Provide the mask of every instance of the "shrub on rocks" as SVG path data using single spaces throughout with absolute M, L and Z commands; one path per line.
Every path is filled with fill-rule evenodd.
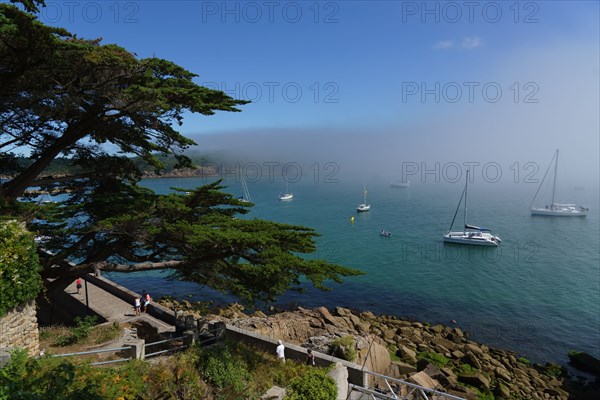
M 352 362 L 356 360 L 357 355 L 354 338 L 351 336 L 345 336 L 336 340 L 332 343 L 333 353 L 334 356 Z
M 308 371 L 303 375 L 292 380 L 289 386 L 290 394 L 284 399 L 289 400 L 301 400 L 305 399 L 318 400 L 336 400 L 337 396 L 337 386 L 333 379 L 329 377 L 322 371 L 318 369 L 313 369 Z

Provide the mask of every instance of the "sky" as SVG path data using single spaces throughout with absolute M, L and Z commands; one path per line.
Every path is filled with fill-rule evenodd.
M 49 1 L 38 17 L 46 24 L 64 27 L 84 38 L 103 38 L 103 43 L 116 43 L 143 58 L 154 56 L 168 59 L 199 75 L 195 82 L 253 102 L 242 107 L 242 113 L 218 113 L 211 117 L 189 115 L 180 130 L 197 141 L 200 151 L 226 150 L 246 160 L 302 160 L 303 164 L 334 162 L 350 171 L 371 169 L 392 176 L 411 165 L 443 169 L 446 164 L 476 162 L 482 167 L 491 165 L 506 177 L 528 174 L 530 163 L 535 163 L 540 178 L 557 148 L 561 150 L 561 161 L 575 185 L 598 185 L 600 144 L 600 59 L 599 2 L 593 1 L 225 1 Z

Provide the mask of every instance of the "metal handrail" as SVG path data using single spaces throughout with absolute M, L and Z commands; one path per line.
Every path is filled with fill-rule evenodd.
M 129 350 L 131 348 L 128 346 L 126 347 L 115 348 L 105 349 L 95 350 L 82 352 L 66 353 L 62 354 L 48 355 L 48 357 L 61 357 L 74 356 L 81 355 L 94 354 L 119 351 L 125 350 Z
M 115 363 L 123 362 L 132 360 L 132 358 L 130 356 L 129 358 L 125 358 L 121 359 L 104 361 L 100 362 L 91 363 L 90 365 L 93 366 L 108 364 Z
M 172 338 L 159 341 L 146 344 L 145 343 L 145 347 L 149 347 L 155 345 L 165 343 L 172 341 L 184 339 L 187 336 L 179 336 L 181 337 Z
M 148 358 L 157 355 L 173 351 L 175 351 L 183 349 L 189 347 L 189 345 L 185 345 L 174 348 L 168 349 L 167 349 L 151 353 L 145 355 L 145 358 Z
M 429 399 L 428 395 L 440 396 L 444 398 L 456 400 L 465 400 L 465 399 L 445 392 L 420 386 L 420 385 L 370 371 L 365 370 L 364 373 L 370 375 L 381 378 L 385 381 L 389 389 L 391 389 L 389 382 L 397 383 L 402 386 L 406 386 L 412 389 L 409 394 L 419 391 L 418 392 L 423 399 Z M 393 390 L 391 390 L 392 397 L 386 394 L 375 391 L 371 389 L 356 385 L 353 385 L 350 391 L 355 390 L 366 393 L 385 399 L 397 399 L 397 397 Z

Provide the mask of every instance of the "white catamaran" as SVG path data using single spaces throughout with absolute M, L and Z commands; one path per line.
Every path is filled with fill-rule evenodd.
M 444 242 L 460 244 L 492 246 L 498 246 L 501 241 L 501 239 L 497 236 L 492 235 L 487 228 L 472 226 L 467 224 L 467 191 L 469 176 L 469 170 L 467 170 L 465 186 L 452 221 L 448 231 L 443 238 Z M 452 228 L 461 204 L 464 197 L 463 229 L 463 231 L 458 231 L 452 232 Z
M 555 202 L 555 196 L 559 150 L 557 149 L 555 154 L 549 165 L 547 170 L 533 199 L 530 207 L 531 215 L 552 216 L 583 217 L 587 215 L 589 208 L 574 204 L 561 204 Z M 533 206 L 539 193 L 545 179 L 551 167 L 554 161 L 554 173 L 553 182 L 551 203 L 543 208 L 537 208 Z

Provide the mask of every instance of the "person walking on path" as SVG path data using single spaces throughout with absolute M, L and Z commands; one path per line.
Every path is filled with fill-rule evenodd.
M 142 304 L 142 312 L 147 312 L 147 308 L 151 301 L 151 298 L 149 294 L 144 290 L 143 293 L 141 300 Z
M 141 303 L 141 302 L 140 298 L 135 298 L 134 308 L 135 312 L 135 315 L 138 316 L 140 315 Z
M 281 362 L 285 363 L 285 356 L 284 351 L 285 353 L 285 347 L 283 344 L 282 340 L 278 340 L 278 345 L 276 349 L 277 356 L 280 361 L 281 359 Z
M 80 277 L 78 277 L 76 281 L 77 294 L 81 294 L 80 293 L 82 286 L 82 281 Z
M 313 354 L 311 349 L 308 349 L 307 351 L 307 355 L 306 364 L 312 366 L 316 365 L 315 364 L 314 354 Z

